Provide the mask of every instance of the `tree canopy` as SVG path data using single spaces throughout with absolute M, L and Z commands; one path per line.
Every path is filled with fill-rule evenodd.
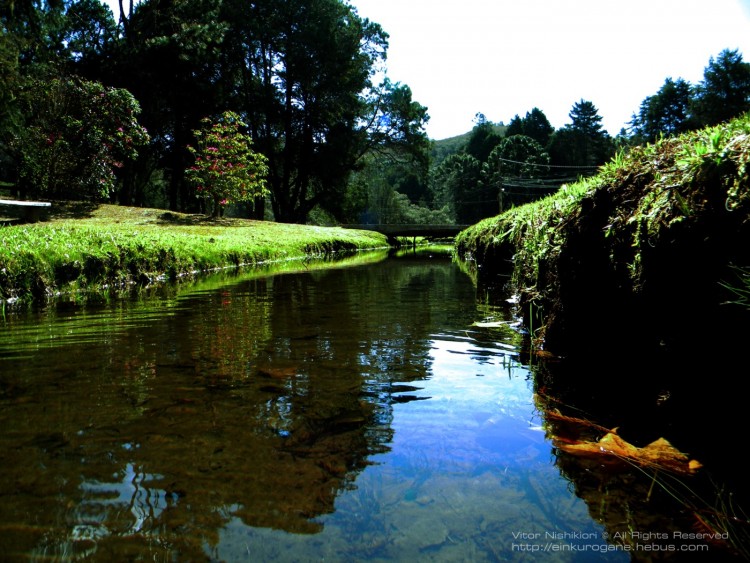
M 736 50 L 727 50 L 721 52 L 716 58 L 711 57 L 707 66 L 704 71 L 704 80 L 695 88 L 693 106 L 694 118 L 697 126 L 712 125 L 728 120 L 750 110 L 750 63 L 744 62 L 741 54 Z
M 477 113 L 474 120 L 475 123 L 465 147 L 465 152 L 481 162 L 485 161 L 495 146 L 501 142 L 502 136 L 495 132 L 494 124 L 487 120 L 485 115 L 481 113 Z
M 195 191 L 192 147 L 197 147 L 203 118 L 217 124 L 228 111 L 244 124 L 241 132 L 263 158 L 264 190 L 247 190 L 212 200 L 214 210 L 223 201 L 253 199 L 240 207 L 245 214 L 288 222 L 306 222 L 311 216 L 349 223 L 363 217 L 451 217 L 464 223 L 496 212 L 498 174 L 527 179 L 549 160 L 544 186 L 568 180 L 572 174 L 592 172 L 614 154 L 615 148 L 640 143 L 726 120 L 750 109 L 750 66 L 737 50 L 725 50 L 710 59 L 699 85 L 668 77 L 659 91 L 643 100 L 628 129 L 612 140 L 594 103 L 583 98 L 573 104 L 568 123 L 556 131 L 539 107 L 513 117 L 506 128 L 477 112 L 473 129 L 443 145 L 429 141 L 423 129 L 429 118 L 427 109 L 415 100 L 408 85 L 388 80 L 386 69 L 389 36 L 380 25 L 363 17 L 345 0 L 164 0 L 120 1 L 116 17 L 100 0 L 12 0 L 0 3 L 0 181 L 21 194 L 90 198 L 194 212 L 202 208 Z M 90 102 L 93 94 L 102 92 L 109 105 L 98 107 Z M 500 146 L 516 155 L 496 162 Z M 521 162 L 514 171 L 508 160 Z
M 281 221 L 304 222 L 315 207 L 321 206 L 336 215 L 340 210 L 350 175 L 369 151 L 385 151 L 424 164 L 429 146 L 423 127 L 429 117 L 425 108 L 413 100 L 409 86 L 383 79 L 389 37 L 378 24 L 360 17 L 354 8 L 341 0 L 261 0 L 250 4 L 241 0 L 144 0 L 133 7 L 122 2 L 118 25 L 105 5 L 93 0 L 63 0 L 38 4 L 33 0 L 18 1 L 11 9 L 6 6 L 0 13 L 3 29 L 9 32 L 0 43 L 0 75 L 19 84 L 34 77 L 84 77 L 87 81 L 128 90 L 141 105 L 141 123 L 150 131 L 151 143 L 121 176 L 122 188 L 116 198 L 129 205 L 145 188 L 136 184 L 152 182 L 156 167 L 167 180 L 166 200 L 171 208 L 189 210 L 198 205 L 184 171 L 193 163 L 187 147 L 193 143 L 202 118 L 233 111 L 246 123 L 255 148 L 269 160 L 267 178 L 274 218 Z M 10 129 L 10 118 L 17 110 L 16 91 L 4 86 L 0 94 L 1 129 Z M 263 198 L 258 198 L 255 214 L 264 216 Z M 10 143 L 0 140 L 0 152 L 7 154 Z
M 551 135 L 548 148 L 552 164 L 560 166 L 594 167 L 605 163 L 614 154 L 614 147 L 610 135 L 602 128 L 602 119 L 595 105 L 590 101 L 582 99 L 574 104 L 569 114 L 570 123 Z
M 515 135 L 524 135 L 534 140 L 542 146 L 546 146 L 554 130 L 552 126 L 543 111 L 536 107 L 526 113 L 524 118 L 520 118 L 517 114 L 510 122 L 506 134 L 506 138 Z
M 675 135 L 686 131 L 691 127 L 690 116 L 690 109 L 692 97 L 691 86 L 684 79 L 677 79 L 667 78 L 664 84 L 656 94 L 648 97 L 641 103 L 638 114 L 634 115 L 631 124 L 633 134 L 641 140 L 651 142 L 655 140 L 661 135 Z
M 716 58 L 711 57 L 704 71 L 704 78 L 698 85 L 692 85 L 680 78 L 676 80 L 668 77 L 658 92 L 643 101 L 630 123 L 632 136 L 631 143 L 648 142 L 653 141 L 660 136 L 671 136 L 709 125 L 714 125 L 740 115 L 750 110 L 750 64 L 743 61 L 742 55 L 736 50 L 725 49 Z

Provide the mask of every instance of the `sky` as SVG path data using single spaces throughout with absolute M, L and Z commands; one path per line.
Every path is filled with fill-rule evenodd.
M 392 81 L 410 86 L 414 100 L 427 107 L 430 119 L 426 127 L 429 138 L 439 140 L 471 131 L 476 113 L 481 113 L 490 121 L 507 123 L 516 115 L 522 116 L 535 107 L 541 109 L 556 129 L 570 122 L 569 115 L 574 103 L 583 99 L 596 105 L 606 130 L 614 137 L 626 126 L 645 98 L 658 92 L 666 78 L 682 78 L 695 85 L 701 81 L 710 59 L 725 49 L 738 49 L 746 62 L 750 62 L 750 0 L 348 0 L 360 15 L 380 24 L 390 37 L 386 73 Z
M 360 15 L 380 24 L 390 36 L 387 71 L 392 81 L 407 84 L 418 102 L 427 107 L 430 120 L 426 129 L 431 139 L 441 139 L 469 132 L 479 111 L 490 121 L 507 123 L 516 115 L 522 116 L 535 107 L 541 109 L 556 129 L 570 122 L 569 115 L 574 103 L 582 99 L 593 102 L 603 120 L 603 126 L 613 137 L 626 125 L 645 98 L 658 92 L 667 77 L 700 83 L 709 60 L 725 49 L 738 49 L 746 62 L 750 62 L 750 0 L 525 0 L 350 0 Z

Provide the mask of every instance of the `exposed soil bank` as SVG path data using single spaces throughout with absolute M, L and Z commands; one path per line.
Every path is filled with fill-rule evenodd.
M 747 289 L 747 272 L 750 265 L 750 119 L 745 117 L 726 124 L 631 150 L 602 168 L 597 176 L 564 189 L 556 195 L 484 221 L 462 233 L 456 240 L 456 252 L 460 259 L 475 261 L 480 286 L 497 286 L 502 279 L 503 290 L 519 296 L 519 312 L 540 346 L 556 354 L 572 356 L 598 350 L 654 352 L 695 350 L 695 346 L 720 344 L 730 349 L 745 342 L 749 317 L 747 304 L 737 304 Z

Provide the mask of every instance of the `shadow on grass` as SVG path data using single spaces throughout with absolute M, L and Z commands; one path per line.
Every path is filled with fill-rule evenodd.
M 198 214 L 189 214 L 170 211 L 165 211 L 158 216 L 157 222 L 161 224 L 190 225 L 230 226 L 246 226 L 249 219 L 230 217 L 214 217 L 209 215 L 197 213 Z
M 84 219 L 92 217 L 95 211 L 99 208 L 100 204 L 94 202 L 76 201 L 53 201 L 50 211 L 48 213 L 48 218 L 52 220 L 77 219 Z

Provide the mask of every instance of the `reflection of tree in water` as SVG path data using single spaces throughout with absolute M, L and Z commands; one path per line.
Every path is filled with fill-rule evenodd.
M 657 362 L 650 365 L 607 367 L 607 376 L 576 365 L 573 373 L 570 365 L 564 362 L 538 366 L 535 381 L 537 406 L 542 414 L 548 437 L 559 446 L 554 451 L 561 474 L 570 481 L 576 494 L 586 502 L 592 517 L 606 526 L 611 542 L 644 551 L 631 552 L 635 561 L 686 560 L 686 553 L 671 550 L 692 549 L 695 556 L 717 561 L 748 558 L 747 544 L 750 539 L 750 521 L 741 506 L 747 506 L 747 488 L 736 479 L 736 464 L 730 450 L 720 448 L 727 445 L 723 418 L 716 416 L 725 409 L 712 401 L 704 387 L 701 401 L 694 393 L 695 379 L 676 380 L 673 373 Z M 608 444 L 597 452 L 595 447 L 614 434 L 627 445 L 648 453 L 653 444 L 677 445 L 674 451 L 688 452 L 683 460 L 696 459 L 704 466 L 693 471 L 661 465 L 645 455 L 640 462 L 622 455 L 611 455 Z M 682 377 L 690 373 L 689 368 L 672 363 L 671 367 Z M 566 444 L 584 444 L 584 455 Z M 591 362 L 600 369 L 601 363 Z M 696 403 L 703 407 L 695 411 Z
M 0 513 L 3 522 L 14 522 L 18 514 L 39 512 L 39 494 L 44 500 L 42 523 L 17 537 L 18 552 L 59 555 L 96 548 L 97 556 L 145 550 L 152 554 L 173 552 L 176 545 L 185 557 L 201 558 L 207 546 L 218 545 L 220 530 L 236 516 L 252 526 L 313 534 L 322 528 L 316 517 L 332 512 L 338 492 L 352 485 L 372 454 L 388 450 L 394 394 L 409 388 L 405 383 L 429 376 L 429 336 L 445 321 L 445 300 L 457 298 L 444 266 L 411 268 L 387 263 L 374 269 L 353 269 L 257 279 L 216 292 L 195 294 L 180 300 L 176 307 L 136 330 L 114 333 L 105 342 L 48 354 L 17 368 L 48 375 L 28 392 L 41 399 L 42 405 L 17 404 L 6 415 L 13 420 L 19 436 L 29 434 L 24 425 L 53 429 L 13 452 L 13 468 L 2 482 L 17 489 Z M 65 380 L 65 403 L 56 394 L 61 381 Z M 20 469 L 29 466 L 46 468 L 42 472 Z

